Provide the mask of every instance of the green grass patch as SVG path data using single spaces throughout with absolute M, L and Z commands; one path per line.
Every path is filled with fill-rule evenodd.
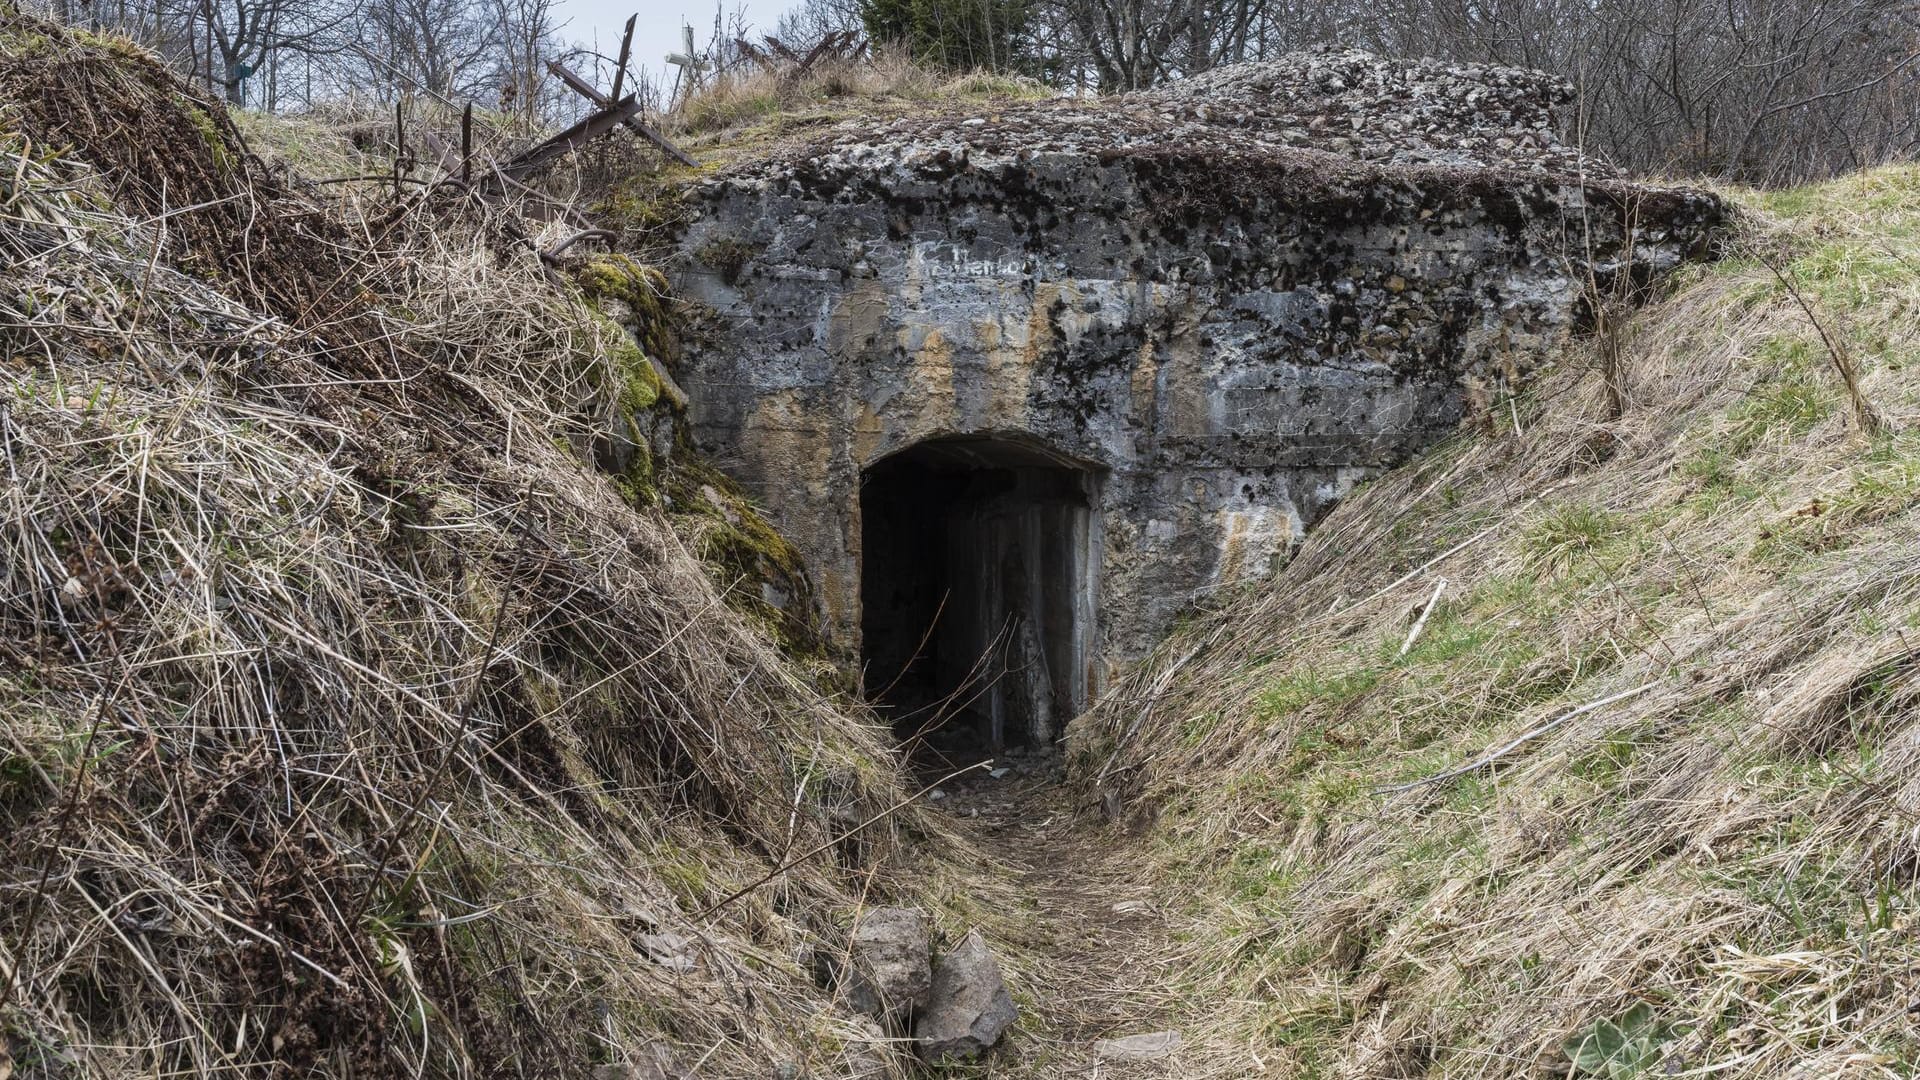
M 1646 724 L 1639 724 L 1609 732 L 1594 743 L 1592 747 L 1576 757 L 1568 766 L 1568 773 L 1599 786 L 1610 786 L 1631 766 L 1643 747 L 1650 741 L 1650 732 Z
M 1612 539 L 1622 533 L 1624 526 L 1617 514 L 1582 502 L 1557 506 L 1534 524 L 1525 536 L 1525 544 L 1532 563 L 1562 572 L 1585 558 L 1590 558 Z
M 1309 709 L 1326 709 L 1350 703 L 1372 690 L 1379 683 L 1381 672 L 1378 668 L 1365 667 L 1335 672 L 1314 668 L 1289 674 L 1270 684 L 1260 693 L 1257 704 L 1259 719 L 1269 722 L 1286 718 Z

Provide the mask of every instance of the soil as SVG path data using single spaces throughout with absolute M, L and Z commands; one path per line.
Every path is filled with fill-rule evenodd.
M 1103 821 L 1098 806 L 1077 805 L 1057 752 L 1026 754 L 1015 750 L 980 768 L 940 783 L 933 805 L 952 815 L 960 829 L 995 860 L 1009 887 L 1026 903 L 1020 939 L 1010 943 L 1009 967 L 1017 969 L 1016 996 L 1024 1014 L 1019 1028 L 988 1064 L 984 1076 L 1124 1080 L 1186 1076 L 1182 1050 L 1158 1062 L 1102 1061 L 1093 1052 L 1098 1040 L 1179 1029 L 1174 1017 L 1179 996 L 1171 983 L 1175 967 L 1167 920 L 1140 876 L 1120 829 Z M 925 766 L 928 783 L 961 766 Z

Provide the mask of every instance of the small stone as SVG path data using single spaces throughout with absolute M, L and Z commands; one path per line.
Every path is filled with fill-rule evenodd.
M 939 801 L 948 798 L 947 794 L 944 790 L 936 788 L 929 793 L 929 801 Z
M 1001 767 L 991 770 L 988 775 L 992 779 L 998 780 L 1005 778 L 1012 770 L 1008 767 Z
M 930 1003 L 913 1029 L 922 1059 L 929 1063 L 976 1059 L 995 1045 L 1018 1017 L 997 962 L 977 930 L 969 932 L 955 948 L 942 957 L 933 974 Z
M 1099 1041 L 1094 1044 L 1094 1056 L 1103 1061 L 1132 1061 L 1141 1062 L 1162 1060 L 1172 1055 L 1181 1046 L 1182 1036 L 1176 1031 L 1162 1031 Z
M 925 912 L 913 908 L 877 907 L 863 913 L 853 933 L 850 952 L 854 977 L 849 990 L 849 1002 L 855 1010 L 886 1024 L 904 1029 L 911 1015 L 927 1006 L 932 985 L 930 920 Z
M 682 973 L 696 971 L 700 966 L 694 940 L 685 935 L 669 929 L 657 934 L 641 934 L 635 939 L 650 959 L 660 966 L 669 970 Z

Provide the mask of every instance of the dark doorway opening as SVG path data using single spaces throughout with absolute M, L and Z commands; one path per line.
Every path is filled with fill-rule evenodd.
M 1095 470 L 1035 443 L 999 437 L 958 437 L 922 442 L 875 463 L 863 476 L 861 588 L 864 680 L 870 700 L 889 716 L 899 738 L 951 755 L 1051 744 L 1067 721 L 1087 707 L 1096 688 L 1096 597 L 1100 543 Z

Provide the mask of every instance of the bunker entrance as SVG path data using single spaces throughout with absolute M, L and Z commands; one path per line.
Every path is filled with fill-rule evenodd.
M 898 737 L 943 753 L 960 755 L 1052 743 L 1065 723 L 1087 707 L 1094 690 L 1095 612 L 1100 525 L 1095 500 L 1098 477 L 1091 468 L 1039 445 L 1001 438 L 958 437 L 921 443 L 873 464 L 863 477 L 861 594 L 864 682 L 870 700 L 889 716 Z

